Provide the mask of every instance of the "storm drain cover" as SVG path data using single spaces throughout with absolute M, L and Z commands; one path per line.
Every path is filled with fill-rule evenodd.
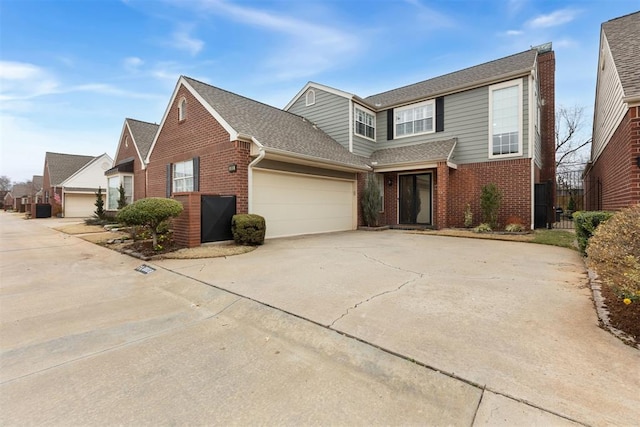
M 135 267 L 135 271 L 137 271 L 143 274 L 148 274 L 153 272 L 156 271 L 154 268 L 148 265 L 144 264 L 143 264 L 136 268 Z

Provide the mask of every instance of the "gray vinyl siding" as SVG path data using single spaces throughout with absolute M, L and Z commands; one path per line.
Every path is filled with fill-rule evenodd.
M 489 124 L 489 90 L 487 86 L 445 96 L 444 103 L 444 131 L 409 137 L 387 140 L 387 110 L 377 113 L 376 122 L 377 142 L 375 149 L 390 148 L 419 143 L 456 138 L 458 141 L 454 150 L 452 161 L 459 164 L 483 162 L 489 161 L 489 138 L 488 134 Z M 528 147 L 528 78 L 523 78 L 523 120 L 522 127 L 523 157 L 527 157 Z
M 311 122 L 315 124 L 327 134 L 346 148 L 349 149 L 349 99 L 324 91 L 320 89 L 314 88 L 316 103 L 310 106 L 306 106 L 306 92 L 290 107 L 288 111 L 306 118 Z
M 359 105 L 354 103 L 354 112 L 353 116 L 354 123 L 352 129 L 354 129 L 353 142 L 353 150 L 354 154 L 366 157 L 369 157 L 372 153 L 374 151 L 379 148 L 377 143 L 368 139 L 362 137 L 356 134 L 355 133 L 355 109 Z M 376 125 L 375 134 L 377 140 L 380 130 L 380 124 L 378 124 L 378 115 L 376 115 Z M 366 111 L 372 111 L 368 108 L 362 108 Z M 386 127 L 386 120 L 385 125 Z

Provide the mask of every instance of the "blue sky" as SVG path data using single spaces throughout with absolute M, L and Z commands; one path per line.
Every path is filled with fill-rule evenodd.
M 638 0 L 545 1 L 525 0 L 483 1 L 371 0 L 320 1 L 116 0 L 0 0 L 0 173 L 18 182 L 42 174 L 45 151 L 90 155 L 114 155 L 125 117 L 159 123 L 179 75 L 183 74 L 281 108 L 310 80 L 325 84 L 363 97 L 526 50 L 532 46 L 552 41 L 556 55 L 556 104 L 585 106 L 588 134 L 593 107 L 600 26 L 601 22 L 639 10 Z

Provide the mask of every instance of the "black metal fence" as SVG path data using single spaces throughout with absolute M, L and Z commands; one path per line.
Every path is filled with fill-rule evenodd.
M 555 217 L 555 221 L 554 228 L 567 229 L 572 229 L 574 226 L 572 216 L 574 212 L 585 209 L 584 200 L 585 200 L 584 183 L 582 176 L 582 171 L 568 171 L 566 172 L 558 172 L 556 175 L 556 191 L 554 211 Z

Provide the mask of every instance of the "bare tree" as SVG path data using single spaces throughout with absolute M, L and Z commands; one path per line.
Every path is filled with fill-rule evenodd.
M 556 171 L 576 170 L 587 162 L 586 154 L 580 150 L 591 143 L 591 138 L 586 138 L 582 133 L 584 125 L 584 107 L 575 106 L 571 107 L 560 106 L 556 113 L 555 144 L 556 142 Z
M 6 191 L 10 190 L 12 185 L 11 180 L 10 178 L 5 175 L 1 175 L 3 176 L 0 176 L 0 191 Z

